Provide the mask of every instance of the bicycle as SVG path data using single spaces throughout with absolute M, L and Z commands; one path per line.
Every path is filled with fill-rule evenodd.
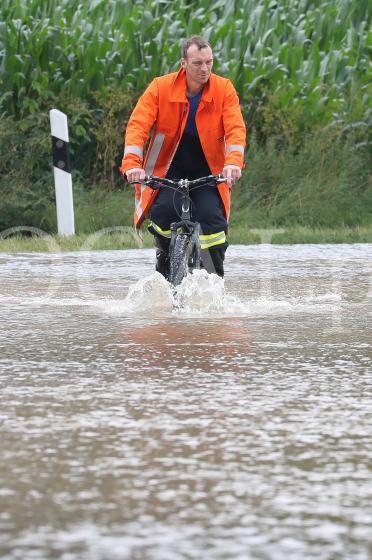
M 190 187 L 194 188 L 214 184 L 226 182 L 226 179 L 220 175 L 210 175 L 195 180 L 181 179 L 178 181 L 166 178 L 162 178 L 153 176 L 146 176 L 144 181 L 134 181 L 129 184 L 142 184 L 156 190 L 160 188 L 166 187 L 174 189 L 182 194 L 181 201 L 182 214 L 180 221 L 174 222 L 170 225 L 171 237 L 169 248 L 169 265 L 170 263 L 168 282 L 176 288 L 186 275 L 196 269 L 201 269 L 201 249 L 199 236 L 200 226 L 198 222 L 192 222 L 190 208 Z

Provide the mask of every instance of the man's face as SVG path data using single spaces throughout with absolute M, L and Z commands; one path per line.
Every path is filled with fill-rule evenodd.
M 192 44 L 187 51 L 187 58 L 181 58 L 181 65 L 186 71 L 187 77 L 192 81 L 200 85 L 204 85 L 208 80 L 212 69 L 213 61 L 213 55 L 210 47 L 205 47 L 199 50 L 196 44 Z

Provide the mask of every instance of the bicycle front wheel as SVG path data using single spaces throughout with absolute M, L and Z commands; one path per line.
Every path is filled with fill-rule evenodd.
M 174 286 L 178 286 L 182 282 L 183 278 L 187 275 L 188 271 L 188 262 L 190 254 L 191 248 L 192 243 L 189 235 L 182 234 L 178 234 L 175 240 L 173 248 L 170 255 L 170 263 L 169 282 Z

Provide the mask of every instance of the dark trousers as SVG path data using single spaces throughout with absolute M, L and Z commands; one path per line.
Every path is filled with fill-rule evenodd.
M 201 186 L 190 189 L 190 205 L 191 219 L 200 224 L 200 233 L 206 235 L 227 231 L 228 225 L 224 211 L 223 204 L 216 186 L 212 185 Z M 200 143 L 199 137 L 184 133 L 180 141 L 177 151 L 167 174 L 168 178 L 178 180 L 182 178 L 191 180 L 209 175 L 211 173 Z M 182 217 L 182 196 L 178 191 L 168 188 L 161 188 L 150 210 L 150 219 L 163 230 L 169 230 L 171 223 L 180 221 Z M 216 273 L 223 278 L 224 272 L 223 264 L 228 242 L 201 251 L 202 266 L 210 273 Z M 156 269 L 166 277 L 169 271 L 168 252 L 170 239 L 154 234 L 157 258 Z
M 207 185 L 190 189 L 190 203 L 191 217 L 193 221 L 199 222 L 202 235 L 207 235 L 227 230 L 227 222 L 221 198 L 215 185 Z M 184 133 L 179 144 L 178 148 L 167 174 L 168 178 L 177 180 L 186 178 L 190 180 L 210 175 L 211 171 L 205 158 L 198 136 L 194 136 Z M 150 209 L 150 217 L 153 222 L 164 230 L 167 230 L 172 222 L 180 221 L 182 214 L 181 204 L 182 196 L 178 191 L 170 188 L 161 188 Z
M 228 224 L 224 213 L 222 201 L 217 189 L 214 185 L 206 185 L 208 186 L 197 187 L 190 190 L 190 202 L 191 220 L 199 222 L 201 233 L 205 235 L 226 231 Z M 179 192 L 169 188 L 161 188 L 157 196 L 150 209 L 150 219 L 163 230 L 169 230 L 170 224 L 181 220 L 182 214 L 181 202 L 182 196 Z
M 201 255 L 202 267 L 209 273 L 214 273 L 221 277 L 224 277 L 224 268 L 223 264 L 228 243 L 226 243 L 212 247 L 208 249 L 201 249 Z M 169 259 L 168 255 L 170 239 L 154 233 L 154 239 L 156 250 L 156 270 L 166 278 L 169 276 Z

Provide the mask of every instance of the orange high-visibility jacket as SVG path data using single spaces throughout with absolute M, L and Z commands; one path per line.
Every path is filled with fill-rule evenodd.
M 187 121 L 189 110 L 189 105 L 186 95 L 186 74 L 182 68 L 180 71 L 159 77 L 154 79 L 140 98 L 129 120 L 126 131 L 124 155 L 121 168 L 122 174 L 133 168 L 144 168 L 147 175 L 165 177 L 174 156 Z M 246 131 L 240 108 L 237 94 L 229 79 L 212 74 L 203 89 L 196 115 L 196 124 L 202 148 L 212 174 L 219 174 L 225 165 L 231 164 L 243 167 Z M 147 186 L 136 185 L 134 221 L 136 228 L 140 227 L 158 193 Z M 224 207 L 225 213 L 228 221 L 230 210 L 230 187 L 225 183 L 221 183 L 218 188 Z M 143 163 L 144 148 L 151 131 L 151 140 Z

